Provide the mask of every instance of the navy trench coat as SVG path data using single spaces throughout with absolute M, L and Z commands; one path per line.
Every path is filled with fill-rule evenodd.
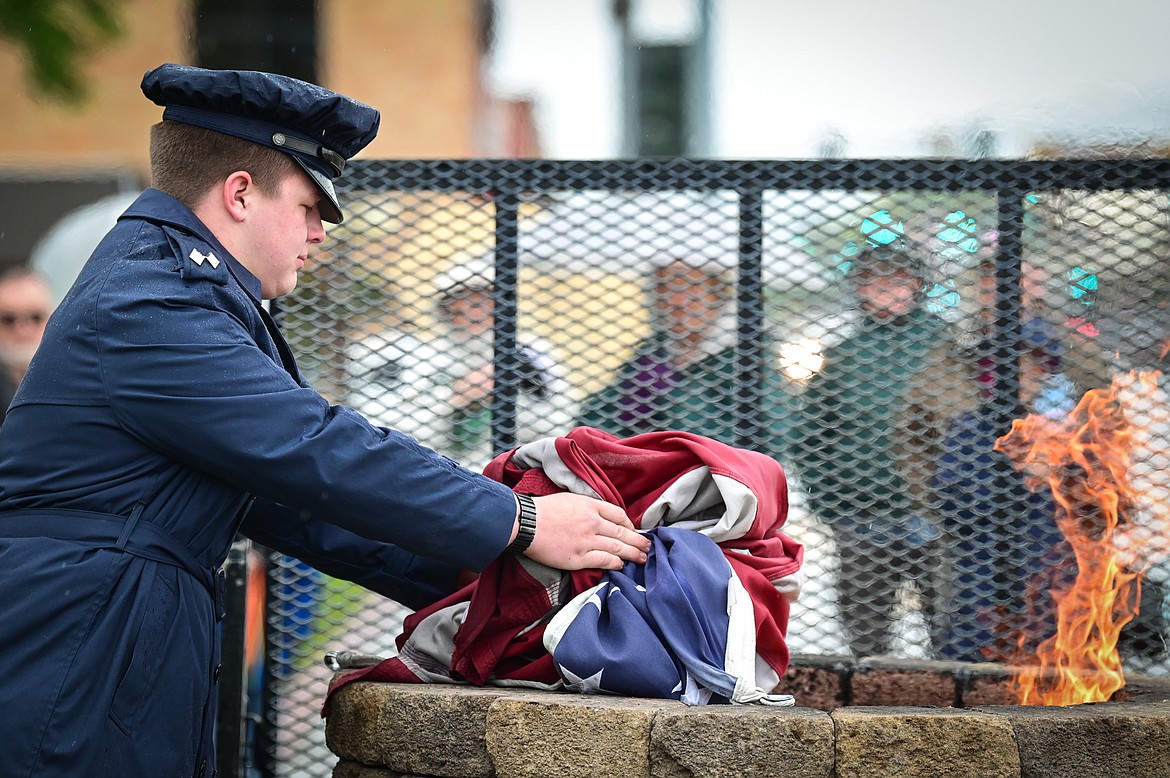
M 0 433 L 0 706 L 0 773 L 15 776 L 206 776 L 213 772 L 212 738 L 218 665 L 219 571 L 236 532 L 416 608 L 455 590 L 459 569 L 481 569 L 507 546 L 516 510 L 511 490 L 424 448 L 407 436 L 372 425 L 350 408 L 332 406 L 301 379 L 287 345 L 258 299 L 260 284 L 186 207 L 158 190 L 146 190 L 101 243 L 55 314 Z

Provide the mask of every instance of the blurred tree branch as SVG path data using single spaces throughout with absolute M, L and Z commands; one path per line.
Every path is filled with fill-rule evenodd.
M 29 84 L 36 90 L 37 96 L 68 103 L 81 103 L 87 97 L 87 85 L 82 73 L 81 59 L 119 36 L 122 32 L 117 9 L 122 0 L 0 0 L 0 38 L 8 41 L 23 50 Z

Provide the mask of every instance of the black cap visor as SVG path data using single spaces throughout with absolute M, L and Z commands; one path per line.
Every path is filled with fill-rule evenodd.
M 295 154 L 289 154 L 311 178 L 324 196 L 320 204 L 321 218 L 331 223 L 340 224 L 343 220 L 343 216 L 332 180 L 314 168 L 308 163 Z

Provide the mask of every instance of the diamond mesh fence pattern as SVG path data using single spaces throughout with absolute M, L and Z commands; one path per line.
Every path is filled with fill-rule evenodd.
M 806 585 L 792 612 L 788 638 L 793 652 L 986 660 L 1032 651 L 1055 630 L 1054 593 L 1069 588 L 1080 556 L 1061 524 L 1088 538 L 1112 537 L 1120 567 L 1142 575 L 1126 596 L 1141 607 L 1119 636 L 1126 669 L 1170 673 L 1166 647 L 1170 407 L 1158 371 L 1170 333 L 1170 161 L 955 162 L 943 161 L 661 162 L 458 161 L 356 163 L 346 183 L 347 214 L 294 294 L 279 303 L 279 318 L 306 374 L 322 393 L 475 469 L 517 444 L 587 424 L 623 436 L 664 429 L 686 430 L 767 453 L 784 463 L 791 489 L 787 532 L 804 544 Z M 391 654 L 404 610 L 356 586 L 324 578 L 290 559 L 269 560 L 268 651 L 269 704 L 259 715 L 280 775 L 328 776 L 334 759 L 323 748 L 318 709 L 329 673 L 320 662 L 326 649 Z M 1091 467 L 1102 455 L 1021 454 L 1022 442 L 996 444 L 1025 418 L 1037 444 L 1077 442 L 1085 450 L 1086 393 L 1122 410 L 1127 491 L 1112 502 Z

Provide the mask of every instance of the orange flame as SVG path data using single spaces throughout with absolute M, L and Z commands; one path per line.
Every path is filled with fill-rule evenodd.
M 1116 381 L 1109 389 L 1087 391 L 1074 411 L 1063 422 L 1036 415 L 1014 421 L 1011 431 L 997 441 L 996 448 L 1011 458 L 1033 488 L 1047 482 L 1057 503 L 1057 523 L 1073 549 L 1077 565 L 1076 581 L 1066 590 L 1052 593 L 1057 598 L 1056 633 L 1037 646 L 1035 658 L 1012 660 L 1020 666 L 1013 683 L 1020 704 L 1059 705 L 1106 701 L 1126 684 L 1117 646 L 1121 630 L 1136 614 L 1140 591 L 1140 574 L 1133 571 L 1132 562 L 1115 544 L 1115 532 L 1135 498 L 1128 475 L 1132 463 L 1133 427 L 1117 395 L 1135 379 L 1130 375 Z M 1148 389 L 1157 389 L 1157 371 L 1139 375 L 1136 381 Z

